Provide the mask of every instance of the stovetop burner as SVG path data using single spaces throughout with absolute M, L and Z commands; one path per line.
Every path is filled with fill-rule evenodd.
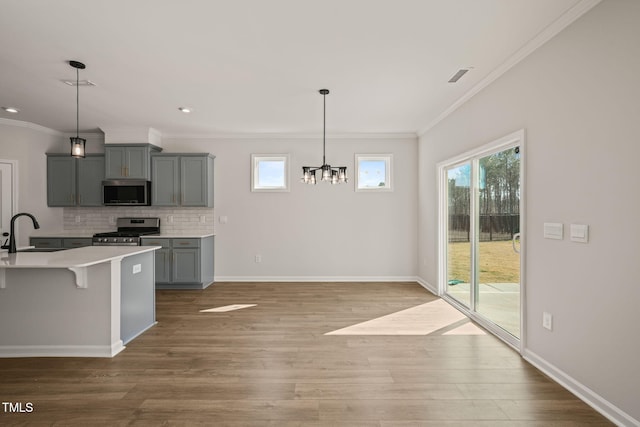
M 117 218 L 117 231 L 98 233 L 94 234 L 92 241 L 93 245 L 101 246 L 114 245 L 125 245 L 129 246 L 140 245 L 141 239 L 139 237 L 149 235 L 156 235 L 160 233 L 160 218 Z

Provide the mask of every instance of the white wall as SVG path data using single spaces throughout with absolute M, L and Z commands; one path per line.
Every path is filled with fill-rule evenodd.
M 46 204 L 46 152 L 61 152 L 66 149 L 64 136 L 57 132 L 38 126 L 13 120 L 1 119 L 0 124 L 0 159 L 17 160 L 18 164 L 18 211 L 32 213 L 38 221 L 42 229 L 57 230 L 62 229 L 62 208 L 49 208 Z M 16 221 L 18 241 L 18 246 L 28 245 L 28 236 L 34 230 L 31 221 L 27 218 L 21 218 Z
M 419 275 L 433 286 L 437 284 L 437 218 L 436 163 L 522 128 L 527 132 L 526 225 L 524 242 L 526 249 L 526 339 L 523 353 L 581 393 L 606 412 L 616 414 L 618 422 L 631 425 L 640 421 L 640 371 L 638 367 L 640 310 L 639 259 L 640 225 L 636 219 L 640 206 L 638 173 L 640 122 L 640 42 L 640 2 L 633 0 L 609 0 L 603 2 L 484 90 L 420 138 Z M 590 242 L 586 244 L 573 243 L 566 237 L 561 241 L 543 239 L 543 222 L 581 223 L 590 225 Z M 554 314 L 553 332 L 541 328 L 542 311 Z
M 336 279 L 355 280 L 369 278 L 384 280 L 397 278 L 411 280 L 416 276 L 417 226 L 417 139 L 403 137 L 387 139 L 371 138 L 327 138 L 327 162 L 335 166 L 347 165 L 350 183 L 338 185 L 319 183 L 315 186 L 304 185 L 299 180 L 302 165 L 322 164 L 322 136 L 312 138 L 289 136 L 242 139 L 177 139 L 163 138 L 164 152 L 209 152 L 215 155 L 215 216 L 228 216 L 228 224 L 216 223 L 216 280 L 291 280 Z M 291 191 L 286 193 L 256 193 L 250 191 L 251 153 L 290 153 Z M 355 153 L 392 153 L 394 157 L 394 191 L 374 194 L 354 192 L 355 175 L 354 158 Z M 262 263 L 254 262 L 255 255 L 261 255 Z

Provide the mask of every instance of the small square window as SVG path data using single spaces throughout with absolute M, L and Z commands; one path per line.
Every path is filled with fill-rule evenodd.
M 251 180 L 252 185 L 251 190 L 255 192 L 285 192 L 289 191 L 289 154 L 252 154 L 251 159 L 252 159 Z
M 365 192 L 372 191 L 392 191 L 392 154 L 356 154 L 356 191 L 361 191 Z

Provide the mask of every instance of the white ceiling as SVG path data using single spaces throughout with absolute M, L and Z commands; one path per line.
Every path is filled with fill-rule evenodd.
M 64 132 L 75 131 L 75 88 L 64 84 L 62 80 L 75 80 L 75 70 L 68 65 L 68 59 L 84 62 L 88 68 L 80 72 L 80 79 L 94 81 L 97 86 L 80 88 L 80 129 L 87 132 L 103 127 L 153 127 L 165 135 L 210 135 L 241 132 L 318 132 L 322 127 L 322 98 L 317 89 L 327 88 L 327 131 L 332 132 L 420 132 L 459 100 L 501 70 L 526 44 L 551 26 L 566 25 L 567 17 L 598 2 L 591 0 L 172 0 L 55 0 L 0 0 L 0 106 L 18 106 L 20 114 L 11 114 L 0 110 L 0 117 L 30 122 Z M 459 68 L 474 67 L 456 85 L 446 82 Z M 177 110 L 182 105 L 195 109 L 189 116 Z

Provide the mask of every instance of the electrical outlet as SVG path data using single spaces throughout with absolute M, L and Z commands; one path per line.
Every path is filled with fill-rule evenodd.
M 255 255 L 255 263 L 261 263 L 261 255 Z
M 174 219 L 173 215 L 168 215 L 167 218 L 167 223 L 173 223 Z
M 552 322 L 553 318 L 552 314 L 551 314 L 547 312 L 543 312 L 543 319 L 542 323 L 543 327 L 549 330 L 552 330 Z
M 81 221 L 81 217 L 80 215 L 76 215 L 75 218 L 75 223 L 80 223 Z
M 141 264 L 135 264 L 134 266 L 133 264 L 132 273 L 135 274 L 140 273 L 141 271 Z
M 206 216 L 204 215 L 200 215 L 200 223 L 204 224 L 205 222 L 206 224 Z

